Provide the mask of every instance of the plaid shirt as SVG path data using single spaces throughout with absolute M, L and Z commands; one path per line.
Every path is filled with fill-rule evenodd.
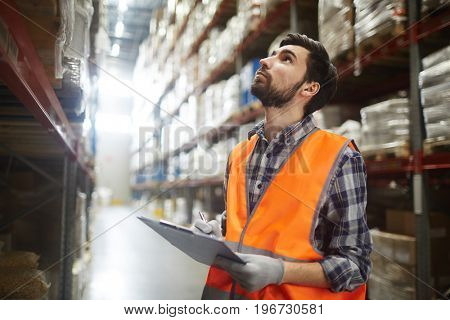
M 370 256 L 372 249 L 372 244 L 365 213 L 367 199 L 366 184 L 366 170 L 361 154 L 347 147 L 328 186 L 327 200 L 319 210 L 318 218 L 314 222 L 314 229 L 313 246 L 324 255 L 324 259 L 319 261 L 330 284 L 332 291 L 337 292 L 346 290 L 351 291 L 367 281 L 371 267 Z M 248 138 L 257 133 L 259 138 L 249 160 L 247 167 L 249 191 L 249 206 L 251 212 L 277 172 L 295 149 L 307 136 L 316 127 L 313 116 L 309 115 L 299 122 L 291 125 L 279 132 L 270 143 L 264 136 L 264 121 L 259 122 L 249 133 Z M 228 178 L 228 164 L 225 176 L 225 195 Z

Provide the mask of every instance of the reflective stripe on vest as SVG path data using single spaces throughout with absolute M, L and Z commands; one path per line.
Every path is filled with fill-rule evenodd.
M 248 159 L 259 137 L 255 134 L 250 140 L 241 142 L 233 150 L 230 156 L 227 195 L 227 224 L 226 241 L 238 252 L 259 254 L 279 258 L 288 261 L 320 261 L 324 256 L 314 248 L 311 241 L 314 234 L 313 225 L 320 208 L 326 200 L 326 195 L 330 180 L 336 171 L 338 162 L 347 146 L 355 147 L 346 138 L 322 130 L 318 130 L 309 134 L 282 166 L 272 180 L 251 213 L 248 208 L 248 194 L 246 172 Z M 250 293 L 236 285 L 235 296 L 252 299 L 364 299 L 366 286 L 363 285 L 351 292 L 334 293 L 327 289 L 288 284 L 270 285 L 259 291 Z M 232 288 L 232 278 L 224 271 L 214 266 L 210 268 L 203 296 L 206 299 L 214 299 L 227 298 Z

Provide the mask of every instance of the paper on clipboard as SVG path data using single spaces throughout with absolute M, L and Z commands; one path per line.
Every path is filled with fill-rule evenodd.
M 198 262 L 208 265 L 212 265 L 217 256 L 221 256 L 234 261 L 244 263 L 224 242 L 208 236 L 194 233 L 190 229 L 167 222 L 162 220 L 158 221 L 143 217 L 137 217 L 143 222 L 164 238 L 170 243 Z

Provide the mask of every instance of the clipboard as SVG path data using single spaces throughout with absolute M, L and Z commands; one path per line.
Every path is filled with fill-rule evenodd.
M 173 245 L 195 260 L 203 264 L 212 265 L 216 257 L 219 256 L 238 262 L 245 264 L 245 262 L 231 250 L 224 241 L 217 240 L 211 236 L 204 235 L 195 233 L 190 229 L 162 220 L 158 221 L 141 216 L 137 218 L 147 225 Z

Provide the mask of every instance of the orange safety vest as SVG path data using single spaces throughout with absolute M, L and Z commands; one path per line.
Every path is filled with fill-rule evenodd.
M 227 217 L 225 242 L 237 252 L 259 254 L 294 262 L 310 262 L 323 260 L 323 255 L 314 248 L 311 241 L 314 235 L 313 222 L 326 199 L 326 195 L 330 180 L 336 170 L 337 164 L 347 146 L 356 148 L 352 141 L 338 135 L 317 129 L 308 135 L 282 166 L 250 214 L 248 207 L 248 197 L 246 173 L 247 161 L 258 139 L 257 135 L 238 144 L 230 154 L 227 196 Z M 365 299 L 366 286 L 362 285 L 355 290 L 335 293 L 328 289 L 289 284 L 269 285 L 257 292 L 248 292 L 235 283 L 228 273 L 212 265 L 209 271 L 202 299 L 228 299 L 233 289 L 235 299 L 310 299 L 314 300 L 331 299 Z

